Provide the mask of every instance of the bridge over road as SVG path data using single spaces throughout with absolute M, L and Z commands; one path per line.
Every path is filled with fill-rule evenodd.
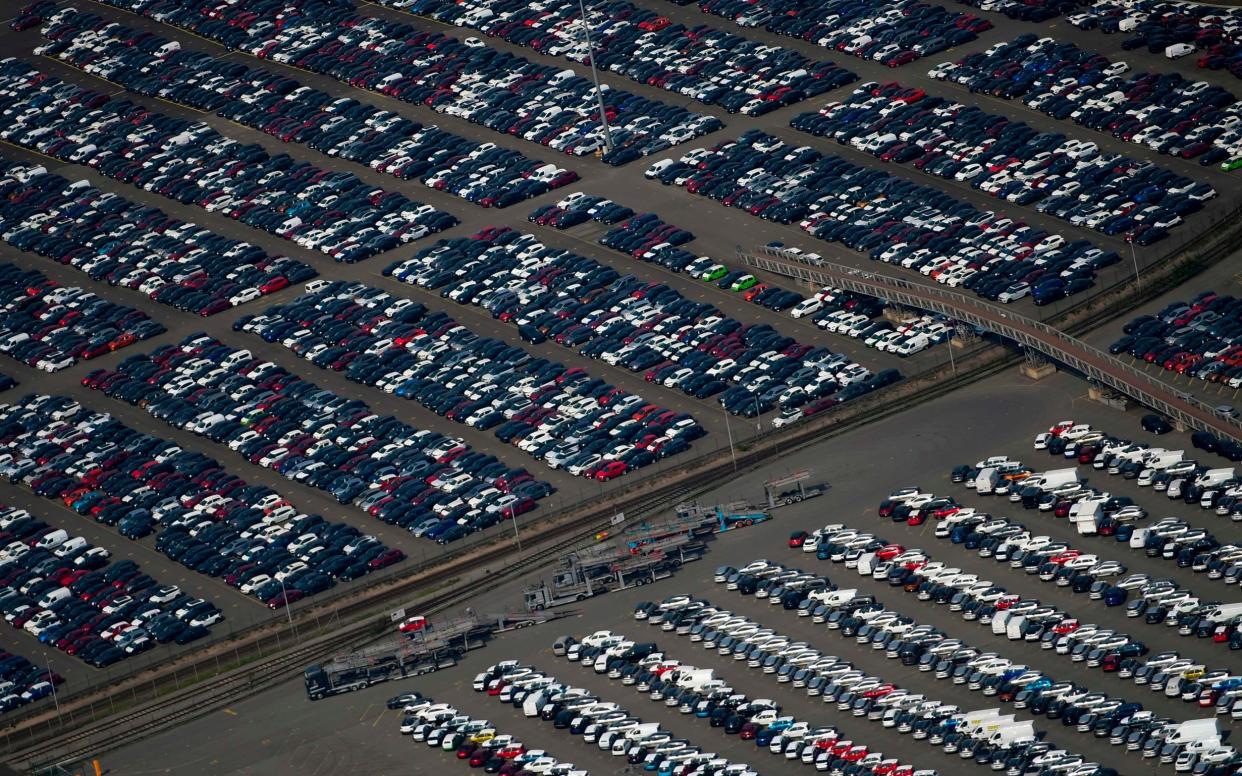
M 892 303 L 937 313 L 978 327 L 1036 351 L 1082 374 L 1091 380 L 1125 394 L 1140 403 L 1191 429 L 1201 430 L 1242 443 L 1242 426 L 1237 419 L 1222 415 L 1189 393 L 1165 381 L 1127 364 L 1107 353 L 1049 325 L 973 296 L 928 284 L 825 261 L 808 264 L 798 253 L 765 245 L 752 251 L 739 251 L 739 258 L 749 266 L 775 274 L 873 296 Z

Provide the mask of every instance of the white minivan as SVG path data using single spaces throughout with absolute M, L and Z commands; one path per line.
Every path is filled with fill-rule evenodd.
M 810 297 L 800 302 L 790 310 L 790 315 L 795 319 L 816 313 L 823 308 L 823 301 L 817 297 Z

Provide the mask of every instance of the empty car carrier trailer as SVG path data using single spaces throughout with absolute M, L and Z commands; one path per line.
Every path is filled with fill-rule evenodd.
M 571 615 L 573 611 L 563 611 L 555 614 L 505 613 L 494 615 L 477 615 L 442 621 L 432 621 L 427 627 L 412 634 L 394 634 L 372 645 L 350 653 L 339 654 L 324 663 L 310 665 L 303 671 L 307 697 L 312 701 L 360 689 L 386 681 L 429 673 L 453 666 L 467 652 L 484 646 L 492 635 L 508 630 L 538 624 Z

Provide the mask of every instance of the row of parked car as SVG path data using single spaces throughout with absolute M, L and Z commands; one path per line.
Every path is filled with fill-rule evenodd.
M 1238 612 L 1220 610 L 1217 603 L 1206 602 L 1170 579 L 1153 580 L 1148 574 L 1132 574 L 1115 582 L 1127 572 L 1124 565 L 1083 551 L 1047 535 L 1035 535 L 1024 525 L 957 504 L 953 499 L 933 498 L 925 504 L 941 519 L 935 535 L 977 550 L 981 557 L 989 557 L 1061 586 L 1112 606 L 1126 604 L 1128 617 L 1144 616 L 1148 623 L 1177 627 L 1182 635 L 1209 638 L 1242 650 L 1242 634 L 1238 634 Z M 1045 491 L 1056 495 L 1058 508 L 1052 513 L 1077 525 L 1081 534 L 1096 534 L 1101 523 L 1126 524 L 1130 547 L 1145 550 L 1147 538 L 1152 539 L 1152 555 L 1181 559 L 1197 559 L 1203 572 L 1213 559 L 1207 552 L 1220 546 L 1214 539 L 1202 546 L 1193 538 L 1196 533 L 1202 538 L 1206 532 L 1195 532 L 1176 518 L 1165 518 L 1138 530 L 1131 524 L 1146 517 L 1144 509 L 1123 505 L 1123 499 L 1089 489 L 1079 483 L 1067 483 Z M 997 466 L 974 470 L 985 475 L 967 473 L 961 483 L 980 492 L 994 492 L 987 472 Z M 998 468 L 1016 472 L 1013 461 L 1003 461 Z M 1222 575 L 1230 559 L 1221 556 L 1218 567 Z M 1040 478 L 1037 474 L 1016 482 L 1019 488 L 1027 480 Z M 959 480 L 961 467 L 956 468 L 950 479 Z M 917 501 L 924 501 L 931 494 L 916 494 Z
M 815 318 L 815 323 L 819 328 L 852 337 L 875 349 L 905 357 L 915 355 L 930 347 L 949 340 L 954 331 L 949 320 L 944 316 L 937 314 L 926 314 L 911 316 L 895 323 L 887 319 L 876 319 L 865 312 L 842 308 Z M 836 289 L 829 289 L 825 292 L 829 298 L 841 295 Z
M 1216 70 L 1224 69 L 1242 79 L 1242 17 L 1236 8 L 1149 0 L 1140 0 L 1124 3 L 1113 0 L 1097 0 L 1066 19 L 1080 29 L 1097 29 L 1105 33 L 1122 33 L 1131 35 L 1123 45 L 1146 46 L 1155 52 L 1176 44 L 1191 45 L 1203 50 L 1197 61 L 1198 67 Z
M 327 255 L 340 262 L 353 263 L 457 224 L 456 217 L 391 191 L 375 188 L 348 172 L 326 170 L 283 154 L 271 156 L 257 144 L 246 145 L 222 135 L 209 125 L 154 113 L 131 102 L 60 81 L 18 60 L 8 60 L 0 70 L 0 115 L 6 120 L 0 138 L 51 157 L 88 166 L 107 176 L 187 204 L 191 203 Z
M 1232 650 L 1242 649 L 1242 635 L 1238 630 L 1242 606 L 1203 601 L 1171 579 L 1155 579 L 1144 573 L 1131 574 L 1111 583 L 1099 578 L 1119 576 L 1126 571 L 1119 563 L 1101 560 L 1044 536 L 1031 536 L 1024 526 L 1015 534 L 1011 522 L 975 513 L 966 507 L 949 516 L 937 526 L 936 535 L 968 546 L 975 534 L 984 533 L 986 538 L 978 545 L 978 554 L 1028 571 L 1037 566 L 1040 579 L 1083 592 L 1112 606 L 1128 602 L 1126 613 L 1128 617 L 1143 617 L 1147 624 L 1176 627 L 1181 635 L 1227 643 Z M 1161 653 L 1160 659 L 1149 667 L 1135 655 L 1124 656 L 1127 650 L 1124 644 L 1116 654 L 1105 654 L 1097 660 L 1104 670 L 1112 671 L 1141 685 L 1151 683 L 1150 689 L 1237 718 L 1242 718 L 1242 692 L 1233 693 L 1228 668 L 1209 669 L 1203 664 L 1175 653 Z M 1067 632 L 1098 634 L 1120 641 L 1115 634 L 1075 620 L 1064 620 L 1058 627 Z M 1175 655 L 1179 665 L 1157 678 L 1157 673 L 1168 655 Z M 1010 639 L 1025 628 L 1025 624 L 1014 625 L 1011 618 L 1006 625 Z M 1176 519 L 1160 520 L 1149 529 L 1158 533 Z M 1096 642 L 1094 648 L 1110 651 L 1114 648 L 1107 642 Z M 950 599 L 951 607 L 960 603 L 965 613 L 971 604 Z M 1094 564 L 1088 571 L 1071 572 L 1067 569 Z M 984 612 L 996 624 L 997 614 Z M 1106 565 L 1109 573 L 1102 575 L 1097 571 Z M 1041 640 L 1041 646 L 1051 648 L 1049 642 Z M 1088 666 L 1093 662 L 1088 652 Z
M 16 709 L 51 695 L 55 686 L 64 682 L 63 677 L 51 671 L 47 666 L 35 664 L 25 657 L 6 650 L 0 650 L 0 714 Z
M 1233 585 L 1237 571 L 1229 572 L 1229 565 L 1220 566 L 1223 552 L 1231 552 L 1234 545 L 1224 545 L 1205 529 L 1191 527 L 1176 518 L 1160 521 L 1162 526 L 1177 522 L 1182 528 L 1156 531 L 1135 525 L 1148 516 L 1147 510 L 1135 504 L 1129 496 L 1114 496 L 1086 483 L 1074 467 L 1037 472 L 1003 455 L 985 460 L 985 467 L 957 466 L 950 475 L 953 482 L 965 482 L 980 493 L 1007 495 L 1010 501 L 1029 509 L 1039 508 L 1061 518 L 1067 518 L 1079 534 L 1109 536 L 1136 549 L 1145 549 L 1148 557 L 1161 557 L 1198 572 L 1214 571 L 1211 578 L 1224 578 Z M 1186 489 L 1190 504 L 1208 494 L 1208 509 L 1220 498 L 1227 499 L 1225 515 L 1232 503 L 1231 489 L 1237 487 L 1232 468 L 1205 469 L 1193 461 L 1183 461 L 1183 451 L 1170 451 L 1103 435 L 1102 431 L 1074 431 L 1071 420 L 1053 427 L 1054 431 L 1075 435 L 1070 439 L 1048 432 L 1038 435 L 1035 447 L 1072 460 L 1162 490 L 1173 488 L 1178 499 Z
M 56 4 L 51 0 L 36 0 L 22 7 L 21 7 L 16 16 L 9 21 L 9 28 L 17 31 L 21 31 L 35 27 L 56 11 Z
M 1079 226 L 1087 226 L 1108 235 L 1125 234 L 1140 245 L 1153 243 L 1216 195 L 1216 190 L 1153 164 L 1101 151 L 1096 144 L 1068 138 L 1062 133 L 1039 132 L 1028 125 L 957 102 L 893 84 L 864 84 L 843 101 L 833 101 L 815 113 L 804 113 L 792 119 L 791 126 L 867 152 L 884 161 L 909 164 L 930 174 L 968 184 L 975 189 L 1012 203 L 1028 205 Z
M 653 85 L 708 104 L 716 104 L 733 113 L 758 116 L 852 82 L 857 76 L 830 62 L 812 61 L 795 51 L 764 44 L 702 24 L 690 28 L 625 0 L 613 0 L 587 8 L 587 20 L 592 36 L 590 47 L 584 37 L 579 8 L 571 3 L 527 3 L 520 0 L 466 0 L 457 4 L 448 0 L 384 0 L 386 5 L 453 25 L 473 29 L 552 56 L 563 56 L 582 65 L 593 62 L 597 69 L 618 73 L 641 83 Z
M 723 567 L 716 572 L 716 580 L 744 595 L 752 595 L 796 612 L 875 649 L 884 650 L 886 656 L 923 671 L 1021 708 L 1042 696 L 1037 713 L 1045 714 L 1054 706 L 1050 719 L 1072 719 L 1064 724 L 1077 726 L 1081 715 L 1098 706 L 1103 715 L 1122 709 L 1115 722 L 1143 709 L 1141 705 L 1116 702 L 1101 693 L 1077 705 L 1060 701 L 1069 689 L 1081 700 L 1088 691 L 1067 683 L 1059 683 L 1043 674 L 991 652 L 984 652 L 937 629 L 886 609 L 882 604 L 852 588 L 840 590 L 825 578 L 765 561 L 757 561 L 742 568 Z M 1038 738 L 1031 722 L 1013 724 L 1013 717 L 997 720 L 982 740 L 964 740 L 961 732 L 943 725 L 943 718 L 894 714 L 882 709 L 876 718 L 935 744 L 946 744 L 946 750 L 1013 773 L 1016 767 L 1005 762 L 1016 754 L 1008 751 L 1008 745 Z M 807 680 L 808 693 L 824 695 L 826 702 L 851 691 L 857 694 L 860 681 L 882 689 L 888 696 L 899 691 L 891 685 L 847 669 Z M 876 708 L 873 700 L 855 695 L 849 701 L 870 717 Z M 831 526 L 812 535 L 823 545 L 843 531 Z M 706 632 L 703 640 L 725 642 L 720 637 Z M 1025 766 L 1019 761 L 1015 771 L 1022 773 Z M 1082 758 L 1068 765 L 1082 766 Z M 1026 756 L 1020 748 L 1018 758 Z
M 169 217 L 161 211 L 96 188 L 84 180 L 72 182 L 41 167 L 0 160 L 0 238 L 13 247 L 35 253 L 90 274 L 93 279 L 135 290 L 157 301 L 205 317 L 314 277 L 317 273 L 308 265 L 290 258 L 270 256 L 256 245 L 219 236 L 196 224 Z
M 1242 634 L 1237 630 L 1242 609 L 1204 601 L 1172 579 L 1154 579 L 1145 573 L 1134 573 L 1112 582 L 1107 578 L 1124 576 L 1126 567 L 1115 561 L 1106 561 L 1045 535 L 1034 536 L 1019 523 L 1020 532 L 1013 533 L 1012 522 L 963 507 L 949 515 L 937 535 L 969 546 L 977 543 L 979 554 L 1038 575 L 1042 581 L 1050 581 L 1114 607 L 1125 604 L 1127 617 L 1143 617 L 1148 624 L 1161 624 L 1177 628 L 1179 634 L 1228 644 L 1231 649 L 1242 649 Z M 1214 567 L 1218 578 L 1226 578 L 1226 574 L 1242 555 L 1242 549 L 1225 550 L 1219 556 L 1205 550 L 1217 544 L 1212 539 L 1205 548 L 1194 537 L 1204 535 L 1177 518 L 1163 518 L 1131 533 L 1128 543 L 1132 549 L 1147 550 L 1147 541 L 1151 539 L 1150 555 L 1177 558 L 1180 566 L 1187 556 L 1201 574 Z M 1118 521 L 1135 519 L 1121 514 L 1133 508 L 1119 506 L 1121 500 L 1102 495 L 1094 498 L 1104 502 L 1103 508 L 1086 500 L 1076 503 L 1089 506 L 1088 519 Z M 1071 505 L 1066 514 L 1072 521 L 1081 517 L 1081 507 Z M 1235 582 L 1240 571 L 1235 568 L 1226 581 Z M 972 537 L 977 532 L 987 535 L 978 543 Z M 956 506 L 943 505 L 939 511 L 952 511 Z M 963 484 L 972 487 L 969 474 Z M 1038 568 L 1034 573 L 1028 563 Z M 1002 536 L 1000 543 L 991 540 Z
M 751 776 L 757 772 L 748 766 L 694 746 L 688 739 L 679 738 L 658 723 L 645 722 L 618 703 L 604 700 L 586 688 L 573 686 L 537 669 L 511 660 L 495 664 L 475 677 L 473 685 L 475 690 L 522 709 L 524 715 L 552 723 L 554 728 L 565 730 L 615 757 L 624 756 L 630 765 L 665 776 L 688 776 L 692 774 L 705 774 L 709 776 Z M 577 642 L 574 637 L 562 637 L 557 643 L 560 648 Z M 631 657 L 635 659 L 646 650 L 640 647 Z
M 1031 22 L 1041 22 L 1069 15 L 1081 8 L 1081 4 L 1073 0 L 961 0 L 985 12 L 1000 13 L 1012 19 Z
M 686 250 L 674 250 L 696 238 L 693 233 L 664 221 L 656 213 L 641 213 L 627 219 L 612 228 L 599 238 L 600 244 L 628 255 L 633 258 L 663 264 L 671 269 L 683 268 L 696 257 Z
M 42 371 L 53 372 L 69 367 L 78 361 L 92 359 L 164 332 L 165 328 L 141 311 L 111 302 L 79 287 L 59 285 L 36 270 L 27 270 L 11 263 L 0 263 L 0 352 Z
M 1242 575 L 1242 547 L 1223 545 L 1207 531 L 1194 528 L 1179 518 L 1163 518 L 1139 528 L 1133 524 L 1147 516 L 1146 511 L 1132 504 L 1128 497 L 1113 497 L 1082 485 L 1074 478 L 1052 487 L 1048 481 L 1033 486 L 1055 497 L 1054 516 L 1068 518 L 1084 534 L 1112 534 L 1148 556 L 1175 560 L 1177 565 L 1233 585 Z M 1126 602 L 1128 592 L 1138 593 L 1127 605 L 1127 615 L 1178 628 L 1178 633 L 1228 644 L 1233 649 L 1242 649 L 1242 636 L 1237 629 L 1242 617 L 1242 606 L 1202 600 L 1170 579 L 1153 580 L 1147 574 L 1131 574 L 1110 589 L 1092 581 L 1083 590 L 1113 606 Z M 1019 493 L 1019 500 L 1026 501 L 1032 483 L 1069 470 L 1037 474 L 1004 456 L 994 456 L 972 467 L 958 466 L 950 478 L 981 492 Z M 918 509 L 932 509 L 937 516 L 945 515 L 946 527 L 937 529 L 937 536 L 950 536 L 954 542 L 968 542 L 975 525 L 988 526 L 999 522 L 970 508 L 962 508 L 948 500 L 919 495 L 915 498 L 926 502 Z M 1015 552 L 1014 547 L 1028 552 L 1033 541 L 1040 545 L 1040 557 L 1047 554 L 1050 537 L 1032 537 L 1025 530 L 1017 534 L 1020 546 L 1008 538 L 999 545 L 986 539 L 977 546 L 981 555 L 1024 565 L 1029 561 Z M 1050 548 L 1072 558 L 1064 566 L 1084 563 L 1082 553 L 1061 543 L 1053 543 Z M 1076 576 L 1056 571 L 1056 582 L 1081 591 Z M 1047 435 L 1054 441 L 1066 434 L 1078 435 L 1069 421 L 1053 427 L 1060 435 Z M 1151 481 L 1155 459 L 1138 459 L 1143 478 Z M 1120 564 L 1111 563 L 1118 573 L 1124 573 Z M 1013 531 L 1003 524 L 997 532 Z M 1041 509 L 1049 499 L 1039 498 Z M 1004 471 L 1004 477 L 998 480 L 995 473 Z
M 1230 516 L 1233 521 L 1242 520 L 1242 516 L 1235 515 L 1238 480 L 1233 467 L 1216 467 L 1185 458 L 1185 450 L 1171 450 L 1108 434 L 1084 424 L 1062 421 L 1035 438 L 1035 449 L 1045 449 L 1052 455 L 1073 459 L 1114 476 L 1136 480 L 1143 486 L 1149 485 L 1159 492 L 1164 492 L 1172 500 L 1181 500 L 1188 504 L 1198 503 L 1203 509 L 1213 510 L 1220 516 Z M 1235 453 L 1234 448 L 1204 432 L 1196 432 L 1192 437 L 1192 446 L 1210 453 Z M 1156 434 L 1173 429 L 1156 415 L 1144 417 L 1144 426 L 1157 421 Z
M 781 712 L 781 706 L 770 698 L 748 698 L 715 676 L 713 669 L 696 667 L 673 658 L 652 642 L 637 643 L 611 631 L 603 630 L 584 636 L 580 642 L 572 637 L 562 638 L 561 643 L 569 643 L 564 655 L 569 661 L 581 663 L 665 705 L 706 720 L 709 724 L 784 759 L 812 765 L 819 771 L 852 776 L 913 776 L 914 769 L 870 750 L 866 745 L 843 738 L 836 727 L 825 725 L 817 726 Z
M 386 268 L 384 273 L 484 309 L 500 320 L 516 325 L 524 340 L 534 343 L 552 340 L 594 358 L 644 374 L 644 378 L 701 398 L 718 397 L 725 410 L 752 418 L 779 405 L 805 403 L 821 400 L 845 401 L 887 384 L 900 375 L 877 375 L 826 348 L 800 344 L 765 324 L 745 324 L 725 316 L 711 304 L 687 299 L 667 284 L 649 283 L 583 256 L 542 244 L 535 237 L 505 228 L 489 228 L 471 237 L 442 241 Z
M 0 409 L 0 475 L 29 486 L 37 496 L 59 499 L 77 513 L 118 529 L 121 534 L 135 539 L 159 529 L 155 548 L 183 566 L 238 586 L 266 574 L 269 579 L 245 591 L 275 608 L 332 586 L 335 579 L 354 579 L 402 559 L 401 553 L 348 525 L 328 522 L 322 516 L 302 514 L 271 488 L 247 483 L 204 454 L 186 451 L 169 441 L 139 432 L 106 414 L 94 412 L 65 397 L 31 395 Z
M 1134 72 L 1127 78 L 1123 76 L 1130 68 L 1125 62 L 1113 61 L 1100 54 L 1082 50 L 1073 44 L 1027 34 L 931 69 L 929 76 L 962 84 L 973 90 L 1009 100 L 1019 98 L 1028 106 L 1060 120 L 1070 119 L 1081 125 L 1171 155 L 1232 168 L 1232 161 L 1242 155 L 1242 105 L 1231 92 L 1204 81 L 1191 81 L 1177 73 Z
M 1077 453 L 1077 440 L 1046 433 L 1036 443 L 1037 449 L 1047 449 L 1052 455 L 1063 455 L 1062 450 L 1102 471 L 1147 485 L 1185 503 L 1196 503 L 1236 522 L 1242 519 L 1238 478 L 1231 467 L 1207 468 L 1192 460 L 1184 460 L 1184 451 L 1164 449 L 1105 435 L 1101 432 L 1089 432 L 1082 453 Z M 1101 504 L 1086 502 L 1080 509 L 1087 525 L 1078 524 L 1080 533 L 1090 533 L 1092 528 L 1101 535 L 1115 535 L 1118 541 L 1128 542 L 1133 549 L 1143 549 L 1149 557 L 1160 557 L 1229 585 L 1237 584 L 1242 576 L 1242 559 L 1238 542 L 1224 543 L 1209 531 L 1175 518 L 1162 519 L 1158 525 L 1136 526 L 1131 523 L 1147 516 L 1146 511 L 1134 505 L 1129 497 L 1115 496 Z M 1195 435 L 1196 446 L 1209 451 L 1213 450 L 1211 435 Z M 1072 508 L 1057 504 L 1057 512 L 1068 517 Z M 1026 495 L 1019 481 L 1017 498 L 1022 501 Z M 1091 526 L 1089 518 L 1096 510 L 1100 512 Z M 1114 509 L 1122 509 L 1127 514 L 1115 515 Z
M 1175 373 L 1234 388 L 1242 387 L 1242 301 L 1230 295 L 1206 290 L 1185 301 L 1172 302 L 1156 313 L 1137 316 L 1124 325 L 1121 336 L 1107 348 L 1111 354 L 1124 353 Z
M 588 195 L 583 192 L 573 192 L 555 203 L 546 204 L 535 209 L 527 218 L 531 223 L 563 230 L 591 220 L 604 225 L 612 225 L 629 218 L 635 214 L 631 208 L 597 195 Z
M 958 639 L 886 609 L 871 596 L 860 596 L 856 590 L 839 590 L 826 580 L 767 561 L 756 561 L 742 569 L 720 568 L 715 579 L 746 594 L 785 595 L 784 584 L 805 584 L 816 588 L 810 601 L 797 606 L 797 614 L 827 623 L 829 629 L 885 652 L 886 656 L 999 700 L 1096 737 L 1173 765 L 1181 772 L 1224 774 L 1233 772 L 1238 756 L 1224 742 L 1219 726 L 1211 718 L 1185 723 L 1144 710 L 1141 704 L 1113 698 L 1073 682 L 1059 681 L 991 652 L 983 652 Z M 884 713 L 884 723 L 945 748 L 1012 775 L 1100 768 L 1062 750 L 1054 750 L 1053 757 L 1064 758 L 1050 768 L 1033 764 L 1020 749 L 1015 763 L 1007 760 L 1005 742 L 1015 743 L 1035 735 L 1032 721 L 1018 721 L 996 708 L 955 716 L 947 723 Z M 981 738 L 968 733 L 976 724 L 986 731 Z M 819 536 L 841 530 L 829 525 Z M 703 640 L 721 638 L 704 630 Z M 1083 641 L 1093 638 L 1084 632 Z
M 1044 305 L 1092 286 L 1095 270 L 1119 260 L 1114 252 L 1107 253 L 1084 240 L 1067 243 L 1064 237 L 976 208 L 941 191 L 833 156 L 827 156 L 808 146 L 795 147 L 773 136 L 754 129 L 734 140 L 690 151 L 678 160 L 682 174 L 669 182 L 760 217 L 782 223 L 796 223 L 809 234 L 829 242 L 839 242 L 872 258 L 938 273 L 937 280 L 959 279 L 957 284 L 987 298 L 1020 283 L 1030 284 L 1035 302 Z
M 327 492 L 341 504 L 353 503 L 375 517 L 444 543 L 531 510 L 552 489 L 522 470 L 509 468 L 494 456 L 475 451 L 459 439 L 415 428 L 391 416 L 373 415 L 364 401 L 347 399 L 251 355 L 248 350 L 232 348 L 202 334 L 190 334 L 181 343 L 124 359 L 115 371 L 96 371 L 85 380 L 90 387 L 143 408 L 165 422 L 228 446 L 250 462 Z M 401 559 L 400 552 L 395 549 L 376 556 L 376 569 Z
M 1065 767 L 1051 767 L 1049 772 L 1098 773 L 1099 766 L 1044 740 L 1044 731 L 1036 731 L 1031 721 L 1016 721 L 1014 715 L 999 715 L 999 709 L 963 712 L 959 707 L 914 693 L 856 668 L 851 662 L 832 656 L 822 656 L 817 649 L 738 613 L 684 596 L 673 596 L 658 604 L 646 604 L 649 614 L 640 607 L 635 616 L 732 658 L 775 678 L 835 706 L 838 711 L 861 717 L 943 748 L 946 753 L 1009 773 L 1040 773 L 1055 760 Z M 772 603 L 788 603 L 795 598 L 817 604 L 816 595 L 833 602 L 847 602 L 843 610 L 863 611 L 865 605 L 851 599 L 853 591 L 832 591 L 827 580 L 790 569 L 763 580 L 755 595 Z M 927 655 L 961 657 L 973 654 L 981 666 L 991 659 L 928 626 L 892 625 L 877 613 L 875 626 L 901 631 L 900 645 L 882 642 L 878 648 L 889 647 L 890 658 L 910 656 L 908 645 L 919 645 Z M 1016 671 L 1007 682 L 1019 691 L 1036 692 L 1041 678 L 1037 672 L 1025 672 L 1025 677 Z M 914 768 L 890 759 L 882 761 L 895 772 L 912 773 Z M 773 748 L 799 746 L 782 733 L 773 738 Z M 722 566 L 715 575 L 727 579 L 739 571 Z M 769 593 L 777 587 L 784 591 L 774 598 Z M 778 576 L 780 583 L 765 584 Z
M 242 8 L 221 0 L 198 0 L 174 5 L 152 4 L 146 0 L 109 0 L 110 4 L 180 27 L 235 49 L 339 79 L 353 87 L 377 91 L 407 102 L 428 105 L 435 110 L 582 157 L 605 149 L 592 82 L 570 71 L 543 65 L 488 47 L 479 41 L 463 42 L 438 32 L 427 32 L 410 25 L 357 14 L 339 3 L 319 1 L 303 5 L 292 20 L 280 0 L 268 0 Z M 613 150 L 603 155 L 604 162 L 618 166 L 723 127 L 720 119 L 611 88 L 603 96 Z
M 490 721 L 463 714 L 450 704 L 437 702 L 417 692 L 398 697 L 402 714 L 398 732 L 414 741 L 424 743 L 430 748 L 453 753 L 455 758 L 474 768 L 490 774 L 533 776 L 589 776 L 589 772 L 568 762 L 562 762 L 542 749 L 529 748 L 514 735 L 500 733 Z M 497 670 L 494 665 L 488 672 Z
M 686 449 L 696 425 L 692 418 L 628 393 L 583 371 L 540 358 L 495 338 L 481 337 L 443 313 L 362 284 L 340 281 L 319 287 L 312 283 L 307 294 L 241 323 L 243 329 L 284 345 L 312 363 L 343 372 L 347 378 L 417 401 L 439 415 L 474 428 L 492 431 L 500 440 L 517 446 L 548 465 L 603 482 L 613 479 Z M 498 501 L 482 498 L 477 506 L 493 519 L 530 508 L 497 495 Z M 478 497 L 467 490 L 467 501 Z
M 0 520 L 0 530 L 14 540 L 0 551 L 0 609 L 10 624 L 44 643 L 101 668 L 166 643 L 185 644 L 208 635 L 210 627 L 224 619 L 219 609 L 211 602 L 190 596 L 174 585 L 163 585 L 142 571 L 133 560 L 110 562 L 108 552 L 30 515 L 23 510 L 8 510 Z
M 742 0 L 698 0 L 697 5 L 703 11 L 730 19 L 741 27 L 766 29 L 771 32 L 807 41 L 832 50 L 879 62 L 895 68 L 926 56 L 970 42 L 992 26 L 991 21 L 972 14 L 949 10 L 942 6 L 914 0 L 901 0 L 895 3 L 864 2 L 851 3 L 840 0 L 815 0 L 811 2 L 796 2 L 792 0 L 759 0 L 753 3 Z M 695 0 L 672 0 L 680 5 L 687 5 Z
M 578 179 L 575 172 L 526 157 L 520 152 L 466 139 L 435 126 L 428 126 L 370 104 L 312 89 L 291 78 L 179 47 L 176 42 L 67 8 L 53 16 L 41 32 L 53 42 L 35 49 L 36 54 L 53 57 L 133 91 L 211 112 L 289 142 L 303 143 L 327 155 L 347 159 L 405 180 L 412 178 L 485 207 L 507 207 Z
M 1077 661 L 1114 671 L 1119 661 L 1147 653 L 1146 646 L 1123 633 L 1092 627 L 1077 635 L 1067 614 L 1036 599 L 1025 599 L 990 581 L 934 560 L 925 551 L 888 543 L 864 532 L 836 529 L 819 533 L 811 542 L 817 554 L 835 562 L 854 563 L 860 574 L 882 580 L 915 594 L 918 599 L 948 606 L 951 611 L 961 611 L 964 619 L 991 625 L 993 633 L 1015 640 L 1038 644 Z M 1020 551 L 1023 570 L 1034 568 L 1047 581 L 1072 577 L 1089 569 L 1090 586 L 1099 596 L 1114 586 L 1107 581 L 1109 577 L 1125 571 L 1120 565 L 1084 555 L 1080 565 L 1062 557 L 1070 554 L 1067 548 L 1055 549 L 1055 543 L 1031 542 L 1031 550 L 1015 549 L 1032 537 L 1009 533 L 1005 524 L 996 529 L 1000 536 L 990 533 L 991 526 L 980 523 L 957 533 L 976 534 L 988 542 L 988 553 L 1005 544 L 1005 558 Z M 941 532 L 946 539 L 955 526 L 945 525 Z M 1067 563 L 1073 567 L 1062 574 L 1061 570 Z M 882 546 L 868 550 L 878 541 Z

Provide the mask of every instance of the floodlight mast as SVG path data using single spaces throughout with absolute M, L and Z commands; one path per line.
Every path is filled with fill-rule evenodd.
M 604 145 L 606 153 L 611 153 L 613 149 L 612 137 L 606 114 L 602 92 L 595 64 L 594 55 L 595 51 L 584 0 L 579 0 L 581 20 L 588 50 L 588 55 L 600 119 Z

